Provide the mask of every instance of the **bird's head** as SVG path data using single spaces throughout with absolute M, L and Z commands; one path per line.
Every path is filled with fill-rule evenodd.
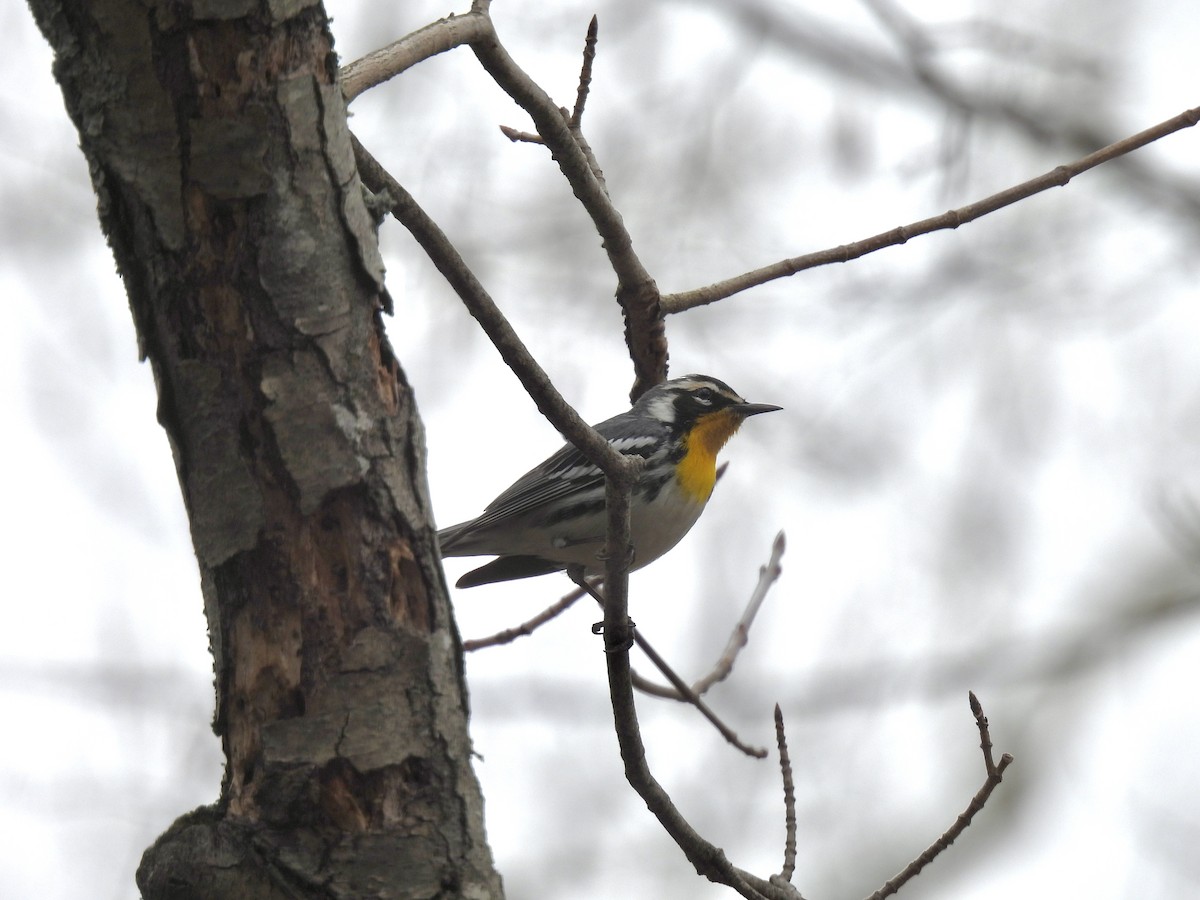
M 689 432 L 702 422 L 723 423 L 721 445 L 737 430 L 743 420 L 750 416 L 781 409 L 774 405 L 748 402 L 725 383 L 711 376 L 692 374 L 664 382 L 650 389 L 634 404 L 634 410 L 656 419 L 675 431 Z

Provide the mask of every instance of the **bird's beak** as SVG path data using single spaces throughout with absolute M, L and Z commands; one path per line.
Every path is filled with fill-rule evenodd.
M 764 413 L 781 410 L 783 408 L 777 405 L 743 402 L 731 407 L 744 417 L 747 417 Z

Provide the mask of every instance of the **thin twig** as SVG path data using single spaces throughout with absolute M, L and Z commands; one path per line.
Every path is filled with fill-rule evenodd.
M 596 50 L 598 27 L 598 18 L 594 15 L 589 25 L 584 51 L 575 105 L 570 113 L 564 108 L 559 108 L 576 143 L 585 156 L 593 175 L 607 195 L 608 189 L 604 174 L 594 153 L 582 130 L 581 121 L 590 86 Z M 500 131 L 512 141 L 545 145 L 545 141 L 541 136 L 507 126 L 501 124 Z M 636 399 L 636 389 L 632 399 Z
M 624 470 L 605 479 L 605 499 L 607 519 L 606 527 L 604 591 L 604 642 L 607 656 L 628 659 L 628 649 L 635 631 L 628 613 L 628 572 L 634 551 L 631 534 L 631 522 L 632 488 L 635 476 L 632 470 Z
M 594 153 L 581 128 L 576 128 L 572 127 L 572 132 L 578 145 L 584 154 L 592 171 L 594 176 L 606 193 L 608 192 L 607 184 L 604 174 Z
M 747 644 L 751 626 L 771 587 L 781 574 L 780 561 L 786 546 L 785 534 L 781 530 L 773 541 L 771 555 L 766 565 L 760 567 L 758 582 L 722 653 L 708 674 L 691 684 L 689 690 L 698 695 L 703 695 L 714 685 L 728 677 L 740 652 Z M 645 693 L 665 699 L 687 702 L 687 698 L 675 689 L 648 680 L 634 671 L 632 675 L 635 687 Z
M 974 817 L 985 805 L 995 788 L 1001 783 L 1003 773 L 1013 761 L 1012 755 L 1003 753 L 997 765 L 992 758 L 992 745 L 988 722 L 975 695 L 971 692 L 969 697 L 970 706 L 981 736 L 981 747 L 987 772 L 986 780 L 951 826 L 932 844 L 897 875 L 867 899 L 878 900 L 893 895 L 954 842 L 971 823 Z
M 387 191 L 395 202 L 389 211 L 407 228 L 451 286 L 495 346 L 504 361 L 516 375 L 541 412 L 559 432 L 607 475 L 628 468 L 629 457 L 624 457 L 586 423 L 559 393 L 452 243 L 409 193 L 374 158 L 352 134 L 351 136 L 360 175 L 366 187 L 377 193 Z
M 783 865 L 779 877 L 785 882 L 790 882 L 794 874 L 797 850 L 797 824 L 795 806 L 795 789 L 790 758 L 788 752 L 783 716 L 780 706 L 776 704 L 774 710 L 776 732 L 784 792 L 786 834 Z
M 471 42 L 489 31 L 491 26 L 486 14 L 478 11 L 459 16 L 451 15 L 428 25 L 384 47 L 347 64 L 341 68 L 340 73 L 343 94 L 348 104 L 365 91 L 386 81 L 418 63 L 455 47 Z
M 741 618 L 734 628 L 724 651 L 708 674 L 689 686 L 690 693 L 699 697 L 730 674 L 738 653 L 747 645 L 749 631 L 770 587 L 781 573 L 780 560 L 785 548 L 785 535 L 780 531 L 773 543 L 772 554 L 767 564 L 761 567 L 758 583 L 748 602 Z M 463 645 L 465 653 L 509 643 L 521 637 L 525 637 L 563 612 L 583 595 L 583 588 L 578 588 L 527 621 L 484 638 L 464 640 Z M 632 676 L 635 688 L 653 696 L 691 703 L 690 697 L 677 689 L 650 681 L 633 671 Z
M 627 608 L 628 568 L 632 553 L 630 530 L 630 501 L 633 484 L 644 460 L 619 453 L 566 403 L 448 238 L 408 193 L 351 134 L 360 176 L 367 187 L 377 193 L 387 190 L 394 199 L 393 215 L 409 230 L 481 326 L 542 413 L 560 433 L 605 474 L 606 493 L 606 644 L 612 647 L 629 636 Z M 482 65 L 519 104 L 523 101 L 543 136 L 556 138 L 552 146 L 564 172 L 577 171 L 580 166 L 563 164 L 561 155 L 568 146 L 587 173 L 585 180 L 571 182 L 581 200 L 603 198 L 604 220 L 617 241 L 624 235 L 624 251 L 616 254 L 611 246 L 608 255 L 646 276 L 632 283 L 654 285 L 634 254 L 620 217 L 595 178 L 549 97 L 513 62 L 500 43 L 488 15 L 488 0 L 474 0 L 471 10 L 488 24 L 483 33 L 474 37 L 471 44 Z M 662 338 L 660 367 L 650 385 L 662 380 L 667 352 Z M 663 324 L 653 289 L 653 312 L 661 338 Z M 634 360 L 639 382 L 646 376 L 636 356 Z M 627 324 L 639 311 L 626 306 Z
M 675 688 L 686 701 L 700 711 L 728 742 L 747 755 L 757 758 L 764 758 L 768 755 L 765 749 L 745 744 L 732 729 L 728 727 L 694 691 L 685 683 L 663 658 L 638 631 L 634 629 L 633 638 L 637 645 Z
M 519 130 L 505 125 L 498 126 L 502 133 L 514 143 L 521 142 L 539 144 L 545 144 L 540 135 Z
M 932 98 L 964 121 L 991 121 L 1012 129 L 1039 146 L 1059 144 L 1073 149 L 1066 152 L 1080 156 L 1108 140 L 1093 123 L 1095 111 L 1087 109 L 1073 116 L 1044 103 L 1020 101 L 1004 95 L 975 88 L 969 81 L 959 85 L 947 77 L 934 80 L 917 75 L 894 48 L 883 45 L 873 32 L 869 38 L 857 37 L 831 26 L 827 20 L 800 12 L 794 4 L 726 3 L 721 6 L 727 16 L 795 58 L 822 66 L 839 77 L 885 91 L 895 96 L 916 98 L 923 103 Z M 1174 206 L 1188 224 L 1200 222 L 1200 192 L 1195 184 L 1183 178 L 1173 179 L 1158 167 L 1131 157 L 1121 161 L 1127 184 L 1140 191 L 1144 201 L 1155 206 Z M 1035 43 L 1028 37 L 1020 46 L 1027 52 Z M 1011 63 L 999 59 L 998 68 Z
M 989 778 L 997 777 L 997 769 L 993 756 L 993 745 L 991 740 L 988 719 L 984 714 L 981 705 L 973 691 L 969 691 L 969 704 L 980 734 L 980 747 L 985 761 L 985 765 Z
M 580 128 L 583 113 L 590 87 L 598 34 L 598 17 L 593 15 L 588 28 L 583 56 L 583 61 L 579 79 L 575 104 L 569 122 L 569 127 L 576 130 Z
M 666 661 L 640 633 L 630 623 L 629 633 L 636 644 L 667 679 L 673 684 L 681 699 L 695 707 L 718 731 L 729 743 L 748 755 L 758 758 L 766 758 L 766 750 L 749 746 L 743 742 L 679 676 Z M 606 595 L 599 592 L 597 582 L 590 583 L 578 572 L 568 569 L 568 574 L 580 589 L 590 594 L 602 608 L 607 609 Z M 607 638 L 608 623 L 606 618 L 604 625 L 606 637 L 605 648 L 609 651 L 614 645 L 627 649 L 630 642 L 627 636 L 620 644 Z
M 344 95 L 348 103 L 362 92 L 439 53 L 469 43 L 486 71 L 534 119 L 537 135 L 501 126 L 509 140 L 547 144 L 574 192 L 594 222 L 618 280 L 617 299 L 625 315 L 627 343 L 636 374 L 631 399 L 665 379 L 667 370 L 667 349 L 659 289 L 633 249 L 631 239 L 621 217 L 609 198 L 602 171 L 579 128 L 595 53 L 596 18 L 589 28 L 574 115 L 565 112 L 513 61 L 500 42 L 490 18 L 487 0 L 474 0 L 470 14 L 444 18 L 343 67 L 340 73 Z
M 651 772 L 646 761 L 646 752 L 641 737 L 630 675 L 629 656 L 626 652 L 606 654 L 610 695 L 613 706 L 615 728 L 628 781 L 663 827 L 681 849 L 700 875 L 714 882 L 730 886 L 742 896 L 754 900 L 794 900 L 795 892 L 773 884 L 731 864 L 723 851 L 702 837 L 683 816 Z M 606 632 L 610 623 L 606 612 Z
M 482 649 L 507 644 L 521 637 L 529 636 L 538 628 L 555 618 L 571 606 L 584 595 L 584 591 L 577 588 L 535 616 L 519 625 L 506 629 L 484 638 L 464 640 L 462 645 L 464 652 L 471 652 Z
M 568 118 L 545 92 L 513 60 L 493 30 L 470 45 L 483 67 L 501 88 L 530 115 L 539 134 L 597 229 L 618 281 L 617 299 L 625 315 L 627 344 L 635 371 L 635 381 L 631 396 L 635 397 L 666 378 L 667 349 L 659 289 L 635 251 L 622 217 L 612 202 L 594 164 L 569 126 Z
M 1044 174 L 958 209 L 890 230 L 859 241 L 781 261 L 699 289 L 662 296 L 662 308 L 665 314 L 672 314 L 718 301 L 753 287 L 815 267 L 852 260 L 884 248 L 902 244 L 915 237 L 941 230 L 952 229 L 1051 188 L 1065 185 L 1079 174 L 1131 152 L 1164 137 L 1200 122 L 1200 107 L 1196 107 L 1134 135 L 1114 143 L 1073 163 L 1060 166 Z
M 726 678 L 731 672 L 738 653 L 747 645 L 750 629 L 770 589 L 782 574 L 781 560 L 786 547 L 785 533 L 781 530 L 773 540 L 771 556 L 765 566 L 760 567 L 758 582 L 749 600 L 741 618 L 737 624 L 714 670 L 707 676 L 699 681 L 694 689 L 699 693 L 704 693 L 714 684 Z
M 394 201 L 391 213 L 408 229 L 480 325 L 541 412 L 554 427 L 605 475 L 607 512 L 606 551 L 609 555 L 604 578 L 611 588 L 605 592 L 622 611 L 621 615 L 627 620 L 627 572 L 632 553 L 630 534 L 630 500 L 633 484 L 645 460 L 621 454 L 582 419 L 565 401 L 451 242 L 402 185 L 391 176 L 352 134 L 351 138 L 362 183 L 376 193 L 388 192 Z M 613 627 L 616 634 L 628 633 L 628 623 Z

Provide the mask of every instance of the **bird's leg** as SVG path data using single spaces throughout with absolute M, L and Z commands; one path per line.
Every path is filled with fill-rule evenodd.
M 567 567 L 566 572 L 569 578 L 581 589 L 594 598 L 603 610 L 605 602 L 603 595 L 597 590 L 595 585 L 587 580 L 585 576 L 585 568 L 581 565 L 575 564 Z M 632 635 L 622 646 L 611 648 L 606 648 L 606 652 L 611 653 L 628 651 L 633 645 Z M 603 621 L 592 624 L 592 634 L 603 635 Z M 631 630 L 637 627 L 630 617 L 629 626 Z
M 632 569 L 636 558 L 636 548 L 631 544 L 628 549 L 627 558 L 625 564 L 625 570 L 628 571 Z M 601 563 L 606 563 L 610 556 L 606 545 L 599 550 L 595 554 L 597 560 Z

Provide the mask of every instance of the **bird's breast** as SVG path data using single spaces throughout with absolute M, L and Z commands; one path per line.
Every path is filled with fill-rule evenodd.
M 720 410 L 702 417 L 685 438 L 685 452 L 676 469 L 676 478 L 681 489 L 694 503 L 705 504 L 712 493 L 716 477 L 716 458 L 720 450 L 741 425 L 742 417 L 727 410 Z

